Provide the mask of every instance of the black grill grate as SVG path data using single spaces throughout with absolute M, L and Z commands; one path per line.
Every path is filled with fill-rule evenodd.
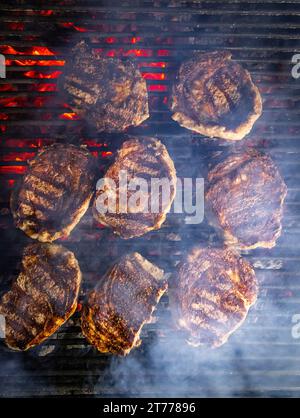
M 251 72 L 263 95 L 265 111 L 244 143 L 268 151 L 276 162 L 289 188 L 282 236 L 273 250 L 258 249 L 244 254 L 254 263 L 261 286 L 260 297 L 244 325 L 223 348 L 216 351 L 194 350 L 181 345 L 180 336 L 171 329 L 167 296 L 163 299 L 157 313 L 159 321 L 144 328 L 144 344 L 126 359 L 116 359 L 97 353 L 86 344 L 80 333 L 78 313 L 59 331 L 38 348 L 28 353 L 12 353 L 0 347 L 0 396 L 122 396 L 126 395 L 197 396 L 300 396 L 300 340 L 292 338 L 292 316 L 300 313 L 300 185 L 300 134 L 300 82 L 291 77 L 291 56 L 300 50 L 300 1 L 129 1 L 125 2 L 68 0 L 55 2 L 41 1 L 32 3 L 28 1 L 0 2 L 1 12 L 0 49 L 11 62 L 7 69 L 7 80 L 0 79 L 0 229 L 1 272 L 3 283 L 17 273 L 20 254 L 29 239 L 13 227 L 8 207 L 9 192 L 26 165 L 26 159 L 35 154 L 39 146 L 57 141 L 84 139 L 90 150 L 99 155 L 99 166 L 106 166 L 121 141 L 118 135 L 96 134 L 80 120 L 68 120 L 64 114 L 71 113 L 59 87 L 52 92 L 60 78 L 32 78 L 27 72 L 34 71 L 44 76 L 64 69 L 57 62 L 67 58 L 71 46 L 83 37 L 104 54 L 129 55 L 137 61 L 148 83 L 151 117 L 140 127 L 129 130 L 127 134 L 158 136 L 165 143 L 174 159 L 179 177 L 189 177 L 204 174 L 208 163 L 216 152 L 229 149 L 225 142 L 207 140 L 181 128 L 171 120 L 167 105 L 169 87 L 179 63 L 195 51 L 226 49 Z M 198 227 L 184 225 L 181 215 L 170 215 L 162 229 L 139 239 L 124 242 L 114 238 L 110 232 L 95 226 L 89 212 L 64 245 L 74 251 L 81 265 L 85 282 L 84 292 L 116 256 L 135 249 L 170 273 L 184 251 L 195 244 L 221 244 L 216 234 L 205 222 Z M 33 55 L 35 47 L 47 47 L 54 55 Z M 52 65 L 39 65 L 42 61 L 57 61 Z

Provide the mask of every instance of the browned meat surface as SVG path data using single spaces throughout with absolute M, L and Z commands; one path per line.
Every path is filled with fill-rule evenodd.
M 135 191 L 128 191 L 127 210 L 126 214 L 121 204 L 120 206 L 118 199 L 115 213 L 100 213 L 97 209 L 97 200 L 103 193 L 107 194 L 112 192 L 111 187 L 109 183 L 105 184 L 96 194 L 94 206 L 94 216 L 99 222 L 112 228 L 115 233 L 126 239 L 143 235 L 147 232 L 152 230 L 159 229 L 164 221 L 174 199 L 176 187 L 176 173 L 174 165 L 168 153 L 166 148 L 159 140 L 152 138 L 132 138 L 125 142 L 120 150 L 114 163 L 108 170 L 105 175 L 105 179 L 113 179 L 117 186 L 117 192 L 120 192 L 119 176 L 121 171 L 126 171 L 128 182 L 134 178 L 141 178 L 147 180 L 149 193 L 143 195 L 136 208 L 130 205 L 130 199 Z M 151 178 L 160 179 L 165 178 L 173 182 L 169 196 L 163 201 L 161 199 L 156 212 L 152 209 L 150 191 L 154 189 L 151 186 Z M 144 213 L 145 206 L 148 210 L 148 213 Z
M 171 309 L 179 328 L 185 331 L 188 343 L 195 346 L 206 345 L 217 347 L 225 343 L 229 337 L 244 321 L 250 308 L 256 301 L 258 289 L 254 271 L 249 263 L 235 252 L 228 249 L 195 248 L 178 267 L 171 299 Z
M 77 301 L 81 280 L 81 274 L 79 266 L 74 254 L 60 245 L 35 243 L 26 247 L 23 255 L 21 272 L 8 292 L 3 295 L 0 302 L 0 312 L 5 318 L 5 342 L 11 348 L 17 350 L 26 350 L 39 344 L 53 334 L 74 312 L 77 306 Z
M 42 242 L 51 242 L 59 238 L 68 236 L 87 210 L 93 193 L 94 185 L 94 160 L 90 153 L 84 148 L 70 145 L 55 144 L 47 148 L 42 149 L 34 159 L 29 162 L 29 168 L 18 188 L 13 192 L 11 200 L 11 208 L 16 226 L 22 230 L 29 236 Z
M 149 117 L 147 88 L 146 83 L 138 69 L 133 62 L 126 60 L 125 61 L 115 58 L 105 58 L 92 53 L 92 51 L 83 40 L 75 46 L 65 69 L 64 87 L 70 97 L 71 102 L 70 104 L 74 111 L 91 122 L 96 127 L 98 131 L 115 132 L 123 132 L 127 127 L 140 125 L 143 121 Z
M 230 140 L 239 140 L 249 133 L 253 125 L 262 113 L 262 103 L 260 94 L 257 88 L 252 82 L 250 74 L 237 63 L 232 61 L 230 52 L 215 52 L 200 54 L 182 64 L 173 89 L 171 107 L 173 114 L 172 118 L 182 126 L 204 135 Z
M 137 253 L 133 253 L 122 257 L 120 261 L 111 268 L 101 280 L 96 288 L 89 294 L 82 313 L 82 330 L 87 340 L 101 352 L 107 352 L 126 356 L 134 347 L 140 346 L 140 333 L 144 324 L 151 320 L 151 316 L 162 295 L 166 291 L 167 283 L 164 279 L 164 272 Z
M 287 192 L 287 188 L 277 168 L 269 156 L 261 154 L 252 148 L 246 151 L 234 154 L 227 158 L 221 163 L 216 165 L 208 174 L 208 189 L 206 193 L 206 202 L 207 208 L 210 213 L 212 223 L 223 230 L 226 244 L 240 249 L 253 249 L 257 247 L 263 247 L 270 248 L 274 246 L 281 233 L 281 221 L 283 213 L 283 205 Z

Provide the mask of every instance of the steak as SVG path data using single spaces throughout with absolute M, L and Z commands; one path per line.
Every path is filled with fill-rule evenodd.
M 107 352 L 120 355 L 127 355 L 134 347 L 141 345 L 140 334 L 144 324 L 150 322 L 152 314 L 161 297 L 167 289 L 167 283 L 164 279 L 164 272 L 137 253 L 132 253 L 122 257 L 105 275 L 94 290 L 90 292 L 82 312 L 82 330 L 87 340 L 101 352 Z
M 16 226 L 25 232 L 29 237 L 44 242 L 51 242 L 59 238 L 68 236 L 87 210 L 93 194 L 94 182 L 94 159 L 84 147 L 78 147 L 71 145 L 55 144 L 40 151 L 34 159 L 29 162 L 29 167 L 19 186 L 13 191 L 11 199 L 11 209 Z
M 277 240 L 281 233 L 281 221 L 283 213 L 283 205 L 287 192 L 287 188 L 277 168 L 271 158 L 253 149 L 249 149 L 231 155 L 222 162 L 216 165 L 208 174 L 208 188 L 206 194 L 206 203 L 211 222 L 223 231 L 226 245 L 242 249 L 253 249 L 259 247 L 271 248 L 275 246 Z
M 225 343 L 229 337 L 244 321 L 250 308 L 256 301 L 258 289 L 254 271 L 249 263 L 235 252 L 229 249 L 194 248 L 184 261 L 179 264 L 170 299 L 172 313 L 179 329 L 183 330 L 187 336 L 187 342 L 192 346 L 207 345 L 213 347 L 218 347 Z
M 93 209 L 95 219 L 102 224 L 113 228 L 114 232 L 125 239 L 141 236 L 149 231 L 159 229 L 165 220 L 166 216 L 170 209 L 175 196 L 176 186 L 176 172 L 173 162 L 168 153 L 166 148 L 159 140 L 152 138 L 131 138 L 123 144 L 122 148 L 118 152 L 117 158 L 105 174 L 103 186 L 97 191 Z M 133 197 L 135 190 L 127 190 L 127 186 L 120 185 L 120 176 L 123 175 L 126 171 L 127 179 L 127 184 L 132 180 L 139 178 L 145 180 L 148 190 L 140 193 L 141 197 L 136 206 L 129 203 Z M 153 191 L 153 187 L 152 179 L 166 179 L 170 182 L 170 186 L 164 198 L 162 196 L 162 189 L 159 190 L 159 196 L 151 198 L 151 191 Z M 110 195 L 114 192 L 110 182 L 112 179 L 116 185 L 116 206 L 112 208 L 107 204 L 107 212 L 101 211 L 99 207 L 100 200 L 103 201 L 105 196 Z M 127 192 L 126 209 L 121 204 L 120 194 Z M 157 207 L 152 206 L 153 203 L 157 204 Z
M 182 126 L 209 137 L 215 137 L 227 140 L 240 140 L 247 135 L 262 112 L 262 101 L 258 88 L 253 84 L 250 74 L 237 63 L 232 61 L 230 52 L 221 51 L 199 54 L 182 64 L 172 91 L 171 108 L 173 112 L 172 118 Z
M 149 117 L 147 88 L 146 83 L 138 69 L 132 61 L 128 60 L 122 60 L 115 58 L 105 58 L 92 53 L 92 51 L 84 41 L 76 45 L 72 52 L 69 62 L 66 66 L 64 80 L 64 89 L 68 94 L 71 101 L 70 106 L 76 112 L 83 118 L 85 118 L 93 124 L 99 132 L 103 131 L 110 132 L 121 132 L 130 126 L 138 126 Z
M 10 290 L 2 296 L 0 303 L 0 313 L 4 315 L 6 324 L 5 331 L 5 340 L 7 345 L 14 350 L 26 350 L 41 343 L 54 333 L 75 312 L 77 305 L 77 301 L 81 280 L 81 272 L 77 261 L 73 253 L 60 245 L 35 243 L 26 247 L 23 254 L 21 272 L 13 283 Z

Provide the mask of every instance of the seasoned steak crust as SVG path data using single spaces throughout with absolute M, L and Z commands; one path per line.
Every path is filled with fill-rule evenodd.
M 250 149 L 233 154 L 214 167 L 208 174 L 208 186 L 206 194 L 206 203 L 208 216 L 213 224 L 223 231 L 226 245 L 242 249 L 254 249 L 258 247 L 272 248 L 276 245 L 276 241 L 280 236 L 282 227 L 281 222 L 283 214 L 283 206 L 287 192 L 287 188 L 276 166 L 270 157 L 250 148 Z
M 206 345 L 213 347 L 218 347 L 225 343 L 229 337 L 244 321 L 250 308 L 256 301 L 258 289 L 254 271 L 249 263 L 235 252 L 229 249 L 195 248 L 179 266 L 176 274 L 173 293 L 171 300 L 171 309 L 178 327 L 186 333 L 188 343 L 193 346 Z
M 250 74 L 237 63 L 231 60 L 231 53 L 223 51 L 212 52 L 200 54 L 185 62 L 181 65 L 177 79 L 173 87 L 171 101 L 172 118 L 182 126 L 207 136 L 230 140 L 240 140 L 248 134 L 255 122 L 260 116 L 262 112 L 262 101 L 258 88 L 253 84 Z
M 137 253 L 132 253 L 122 257 L 120 261 L 113 266 L 100 281 L 98 285 L 88 296 L 82 312 L 82 330 L 87 340 L 101 352 L 107 352 L 120 355 L 127 355 L 134 347 L 141 345 L 140 334 L 145 323 L 151 322 L 151 316 L 161 297 L 167 289 L 167 283 L 164 279 L 164 272 Z
M 23 255 L 21 272 L 13 283 L 10 290 L 1 297 L 0 304 L 0 314 L 4 315 L 6 324 L 5 331 L 5 343 L 14 350 L 26 350 L 41 343 L 54 333 L 74 312 L 77 306 L 77 301 L 81 280 L 81 272 L 77 261 L 73 253 L 60 245 L 35 243 L 26 247 Z
M 148 96 L 146 83 L 137 67 L 129 60 L 121 60 L 117 58 L 109 58 L 101 57 L 93 53 L 85 42 L 81 41 L 72 51 L 69 61 L 66 66 L 64 80 L 64 89 L 69 94 L 71 108 L 82 117 L 87 119 L 96 127 L 99 132 L 103 131 L 110 132 L 121 132 L 130 126 L 138 126 L 149 117 L 148 100 Z
M 85 147 L 78 147 L 71 145 L 55 144 L 41 150 L 34 159 L 29 162 L 29 167 L 20 184 L 13 192 L 11 198 L 11 209 L 16 226 L 25 232 L 29 237 L 44 242 L 51 242 L 60 238 L 68 236 L 84 214 L 88 208 L 93 192 L 95 178 L 94 167 L 94 159 Z
M 166 148 L 160 141 L 154 138 L 132 138 L 125 142 L 119 151 L 115 161 L 110 167 L 106 173 L 104 179 L 106 182 L 102 188 L 97 191 L 93 209 L 94 216 L 96 220 L 104 225 L 111 227 L 115 233 L 126 239 L 140 236 L 152 230 L 159 229 L 165 220 L 168 212 L 169 212 L 176 193 L 176 173 L 173 161 L 170 157 Z M 115 213 L 111 210 L 106 213 L 100 213 L 97 207 L 100 198 L 103 193 L 107 195 L 112 193 L 112 189 L 109 181 L 113 180 L 117 186 L 117 192 L 120 193 L 119 174 L 126 171 L 127 175 L 127 183 L 134 178 L 140 178 L 147 181 L 149 194 L 143 196 L 143 204 L 140 200 L 137 208 L 132 207 L 129 201 L 135 191 L 128 191 L 127 207 L 125 211 L 118 198 Z M 154 191 L 151 187 L 151 179 L 167 179 L 171 182 L 170 193 L 164 201 L 164 203 L 161 199 L 155 211 L 151 205 L 151 200 L 150 191 Z M 144 213 L 145 206 L 148 210 L 148 213 Z

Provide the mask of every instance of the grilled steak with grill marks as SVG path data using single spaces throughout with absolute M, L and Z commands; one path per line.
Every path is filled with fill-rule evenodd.
M 137 67 L 129 60 L 122 60 L 115 58 L 105 58 L 92 53 L 92 51 L 84 41 L 76 45 L 72 52 L 69 62 L 65 68 L 64 87 L 70 96 L 71 101 L 70 105 L 74 111 L 94 124 L 98 131 L 115 132 L 123 132 L 127 127 L 140 125 L 143 121 L 149 117 L 147 88 L 146 83 Z
M 206 345 L 217 347 L 225 343 L 229 337 L 244 321 L 250 308 L 256 301 L 258 289 L 254 271 L 248 262 L 236 253 L 228 249 L 195 248 L 179 266 L 174 285 L 173 295 L 170 299 L 172 312 L 179 328 L 187 333 L 187 342 L 193 346 Z
M 13 193 L 11 199 L 11 208 L 16 226 L 23 230 L 27 235 L 42 242 L 50 242 L 69 235 L 86 211 L 93 194 L 94 182 L 94 161 L 90 153 L 84 148 L 71 145 L 55 144 L 47 148 L 42 149 L 34 159 L 29 162 L 29 167 L 20 185 Z
M 232 155 L 217 165 L 208 173 L 208 189 L 206 195 L 206 204 L 212 223 L 221 228 L 224 234 L 226 244 L 240 249 L 253 249 L 259 247 L 273 248 L 281 232 L 281 221 L 283 213 L 283 205 L 287 192 L 287 188 L 276 167 L 270 157 L 262 154 L 252 148 Z
M 122 257 L 120 261 L 111 268 L 101 280 L 96 288 L 89 294 L 82 313 L 82 330 L 87 340 L 101 352 L 107 352 L 126 356 L 134 347 L 141 345 L 140 334 L 143 326 L 151 320 L 151 316 L 162 295 L 166 291 L 167 283 L 164 279 L 164 272 L 137 253 L 133 253 Z
M 104 178 L 104 185 L 97 192 L 93 210 L 94 216 L 99 222 L 112 228 L 115 233 L 126 239 L 143 235 L 147 232 L 152 230 L 159 229 L 165 220 L 174 199 L 176 187 L 176 173 L 174 165 L 168 153 L 166 148 L 160 141 L 153 138 L 132 138 L 125 142 L 120 150 L 114 163 L 107 171 Z M 137 201 L 136 205 L 131 205 L 130 200 L 136 191 L 127 190 L 127 208 L 123 206 L 120 196 L 127 188 L 127 183 L 136 178 L 144 179 L 148 185 L 148 193 L 140 193 L 141 199 Z M 106 213 L 101 213 L 98 203 L 103 196 L 111 195 L 113 191 L 109 180 L 113 180 L 117 186 L 116 195 L 117 193 L 116 206 L 112 208 L 108 205 L 109 211 Z M 154 189 L 151 185 L 151 179 L 166 179 L 171 182 L 171 186 L 166 193 L 164 199 L 162 199 L 162 188 L 159 192 L 159 199 L 152 199 L 156 202 L 151 202 L 151 195 L 150 190 L 154 194 Z M 119 177 L 122 173 L 126 172 L 127 178 L 126 186 L 120 185 Z M 156 208 L 152 205 L 154 203 L 158 204 Z M 122 181 L 126 178 L 122 175 Z
M 173 114 L 172 118 L 182 126 L 204 135 L 230 140 L 240 140 L 249 133 L 253 125 L 262 113 L 262 100 L 257 87 L 253 84 L 250 74 L 237 63 L 232 61 L 230 53 L 221 51 L 201 54 L 182 64 L 175 84 L 173 88 L 171 107 Z
M 81 280 L 81 274 L 79 266 L 74 254 L 60 245 L 35 243 L 28 246 L 24 251 L 21 271 L 10 290 L 2 296 L 0 303 L 0 312 L 5 318 L 5 342 L 11 348 L 17 350 L 26 350 L 41 343 L 56 331 L 74 312 L 77 306 L 77 301 Z

